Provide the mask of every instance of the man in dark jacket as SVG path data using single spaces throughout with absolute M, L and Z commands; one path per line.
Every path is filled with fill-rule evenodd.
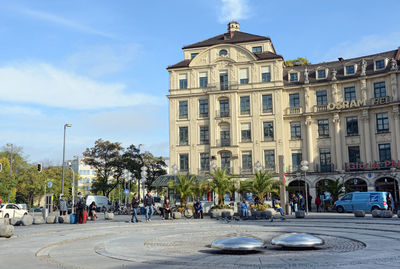
M 151 220 L 154 210 L 153 212 L 153 207 L 154 203 L 153 198 L 151 195 L 150 191 L 149 189 L 144 199 L 144 205 L 146 209 L 146 220 L 147 222 L 151 222 Z
M 137 194 L 135 192 L 132 199 L 132 207 L 133 211 L 131 221 L 133 224 L 134 220 L 135 217 L 135 221 L 138 222 L 137 214 L 137 210 L 139 205 L 139 202 L 137 198 Z

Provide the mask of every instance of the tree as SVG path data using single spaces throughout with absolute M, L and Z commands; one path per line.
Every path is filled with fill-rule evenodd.
M 298 58 L 293 60 L 289 60 L 285 61 L 286 66 L 301 66 L 308 65 L 312 64 L 305 58 L 299 57 Z
M 161 157 L 155 157 L 149 152 L 145 152 L 144 157 L 144 162 L 147 168 L 148 168 L 147 173 L 146 187 L 149 189 L 152 189 L 152 184 L 159 176 L 164 175 L 166 174 L 166 170 L 164 169 L 167 165 Z
M 340 179 L 335 179 L 337 180 L 329 180 L 327 186 L 325 186 L 324 191 L 326 191 L 330 193 L 332 198 L 332 201 L 333 203 L 338 200 L 339 196 L 344 193 L 344 188 L 343 190 L 344 184 L 340 183 Z
M 212 173 L 208 173 L 209 176 L 211 176 L 211 181 L 208 183 L 211 190 L 218 194 L 218 203 L 219 205 L 223 205 L 224 199 L 224 195 L 228 193 L 229 194 L 231 195 L 233 190 L 232 183 L 233 183 L 231 180 L 232 176 L 226 173 L 226 169 L 216 168 Z
M 119 142 L 113 143 L 109 141 L 103 141 L 102 139 L 98 139 L 95 143 L 95 146 L 91 148 L 87 148 L 83 154 L 84 158 L 83 161 L 96 169 L 96 177 L 94 182 L 92 185 L 92 191 L 95 193 L 101 193 L 105 196 L 108 196 L 111 191 L 118 185 L 123 174 L 123 170 L 125 167 L 121 154 L 124 149 Z M 113 176 L 114 180 L 110 181 Z
M 189 176 L 188 172 L 187 174 L 183 175 L 179 174 L 177 176 L 177 181 L 171 180 L 168 183 L 168 187 L 172 189 L 175 189 L 180 195 L 181 201 L 181 205 L 186 205 L 187 197 L 188 197 L 194 194 L 195 190 L 195 181 L 194 177 Z
M 257 171 L 254 178 L 246 180 L 247 181 L 242 182 L 242 184 L 241 189 L 244 190 L 248 191 L 256 195 L 261 203 L 264 201 L 264 198 L 267 193 L 273 193 L 277 195 L 279 194 L 280 182 L 272 178 L 272 174 L 268 172 Z

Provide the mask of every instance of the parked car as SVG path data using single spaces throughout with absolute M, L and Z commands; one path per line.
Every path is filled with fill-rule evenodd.
M 36 212 L 42 212 L 43 208 L 43 206 L 42 206 L 35 208 L 31 208 L 31 211 Z
M 108 211 L 111 207 L 111 203 L 106 196 L 100 196 L 88 195 L 85 197 L 86 201 L 86 206 L 88 206 L 88 208 L 93 201 L 96 203 L 97 209 L 95 209 L 99 212 L 100 211 Z
M 388 209 L 387 197 L 392 195 L 388 192 L 351 192 L 353 193 L 348 193 L 344 195 L 341 199 L 335 202 L 335 207 L 337 212 L 341 213 L 346 212 L 357 210 L 371 211 L 377 209 Z
M 25 210 L 21 208 L 16 204 L 1 204 L 0 209 L 0 217 L 5 218 L 22 218 L 22 216 L 28 214 L 27 210 Z

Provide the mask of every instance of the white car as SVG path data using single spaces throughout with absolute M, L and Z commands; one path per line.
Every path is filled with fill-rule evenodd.
M 21 218 L 25 215 L 28 214 L 27 210 L 25 210 L 21 208 L 16 204 L 1 204 L 0 207 L 0 217 L 3 218 Z

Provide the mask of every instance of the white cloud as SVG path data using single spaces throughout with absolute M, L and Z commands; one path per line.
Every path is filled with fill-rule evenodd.
M 115 36 L 111 34 L 98 30 L 89 26 L 86 26 L 75 21 L 71 20 L 45 12 L 29 9 L 24 8 L 19 10 L 22 13 L 30 17 L 41 20 L 64 26 L 82 32 L 94 35 L 110 38 L 115 38 Z
M 40 110 L 32 108 L 20 106 L 6 105 L 0 105 L 0 115 L 24 115 L 37 116 L 42 114 Z
M 220 15 L 218 19 L 220 23 L 224 23 L 228 22 L 232 20 L 237 20 L 246 19 L 250 16 L 251 10 L 250 12 L 250 7 L 248 3 L 248 0 L 221 0 L 221 8 L 220 6 L 221 11 L 219 13 Z
M 103 75 L 110 74 L 117 72 L 121 70 L 127 65 L 132 62 L 135 57 L 139 52 L 139 45 L 135 44 L 127 44 L 123 45 L 107 45 L 95 46 L 84 49 L 75 53 L 67 58 L 66 63 L 70 66 L 75 70 L 81 70 L 91 77 L 99 77 Z
M 122 107 L 143 104 L 156 104 L 160 102 L 161 98 L 141 93 L 125 93 L 126 85 L 119 83 L 104 83 L 89 79 L 89 78 L 60 70 L 51 65 L 44 63 L 31 62 L 31 63 L 9 65 L 0 67 L 0 100 L 2 101 L 44 105 L 52 107 L 68 108 L 73 109 L 92 109 Z
M 370 35 L 362 37 L 360 40 L 353 40 L 345 41 L 340 43 L 328 50 L 323 59 L 327 61 L 336 60 L 338 57 L 349 58 L 359 57 L 365 55 L 373 54 L 388 50 L 392 50 L 397 49 L 400 45 L 400 32 L 394 32 L 396 33 L 377 35 Z

